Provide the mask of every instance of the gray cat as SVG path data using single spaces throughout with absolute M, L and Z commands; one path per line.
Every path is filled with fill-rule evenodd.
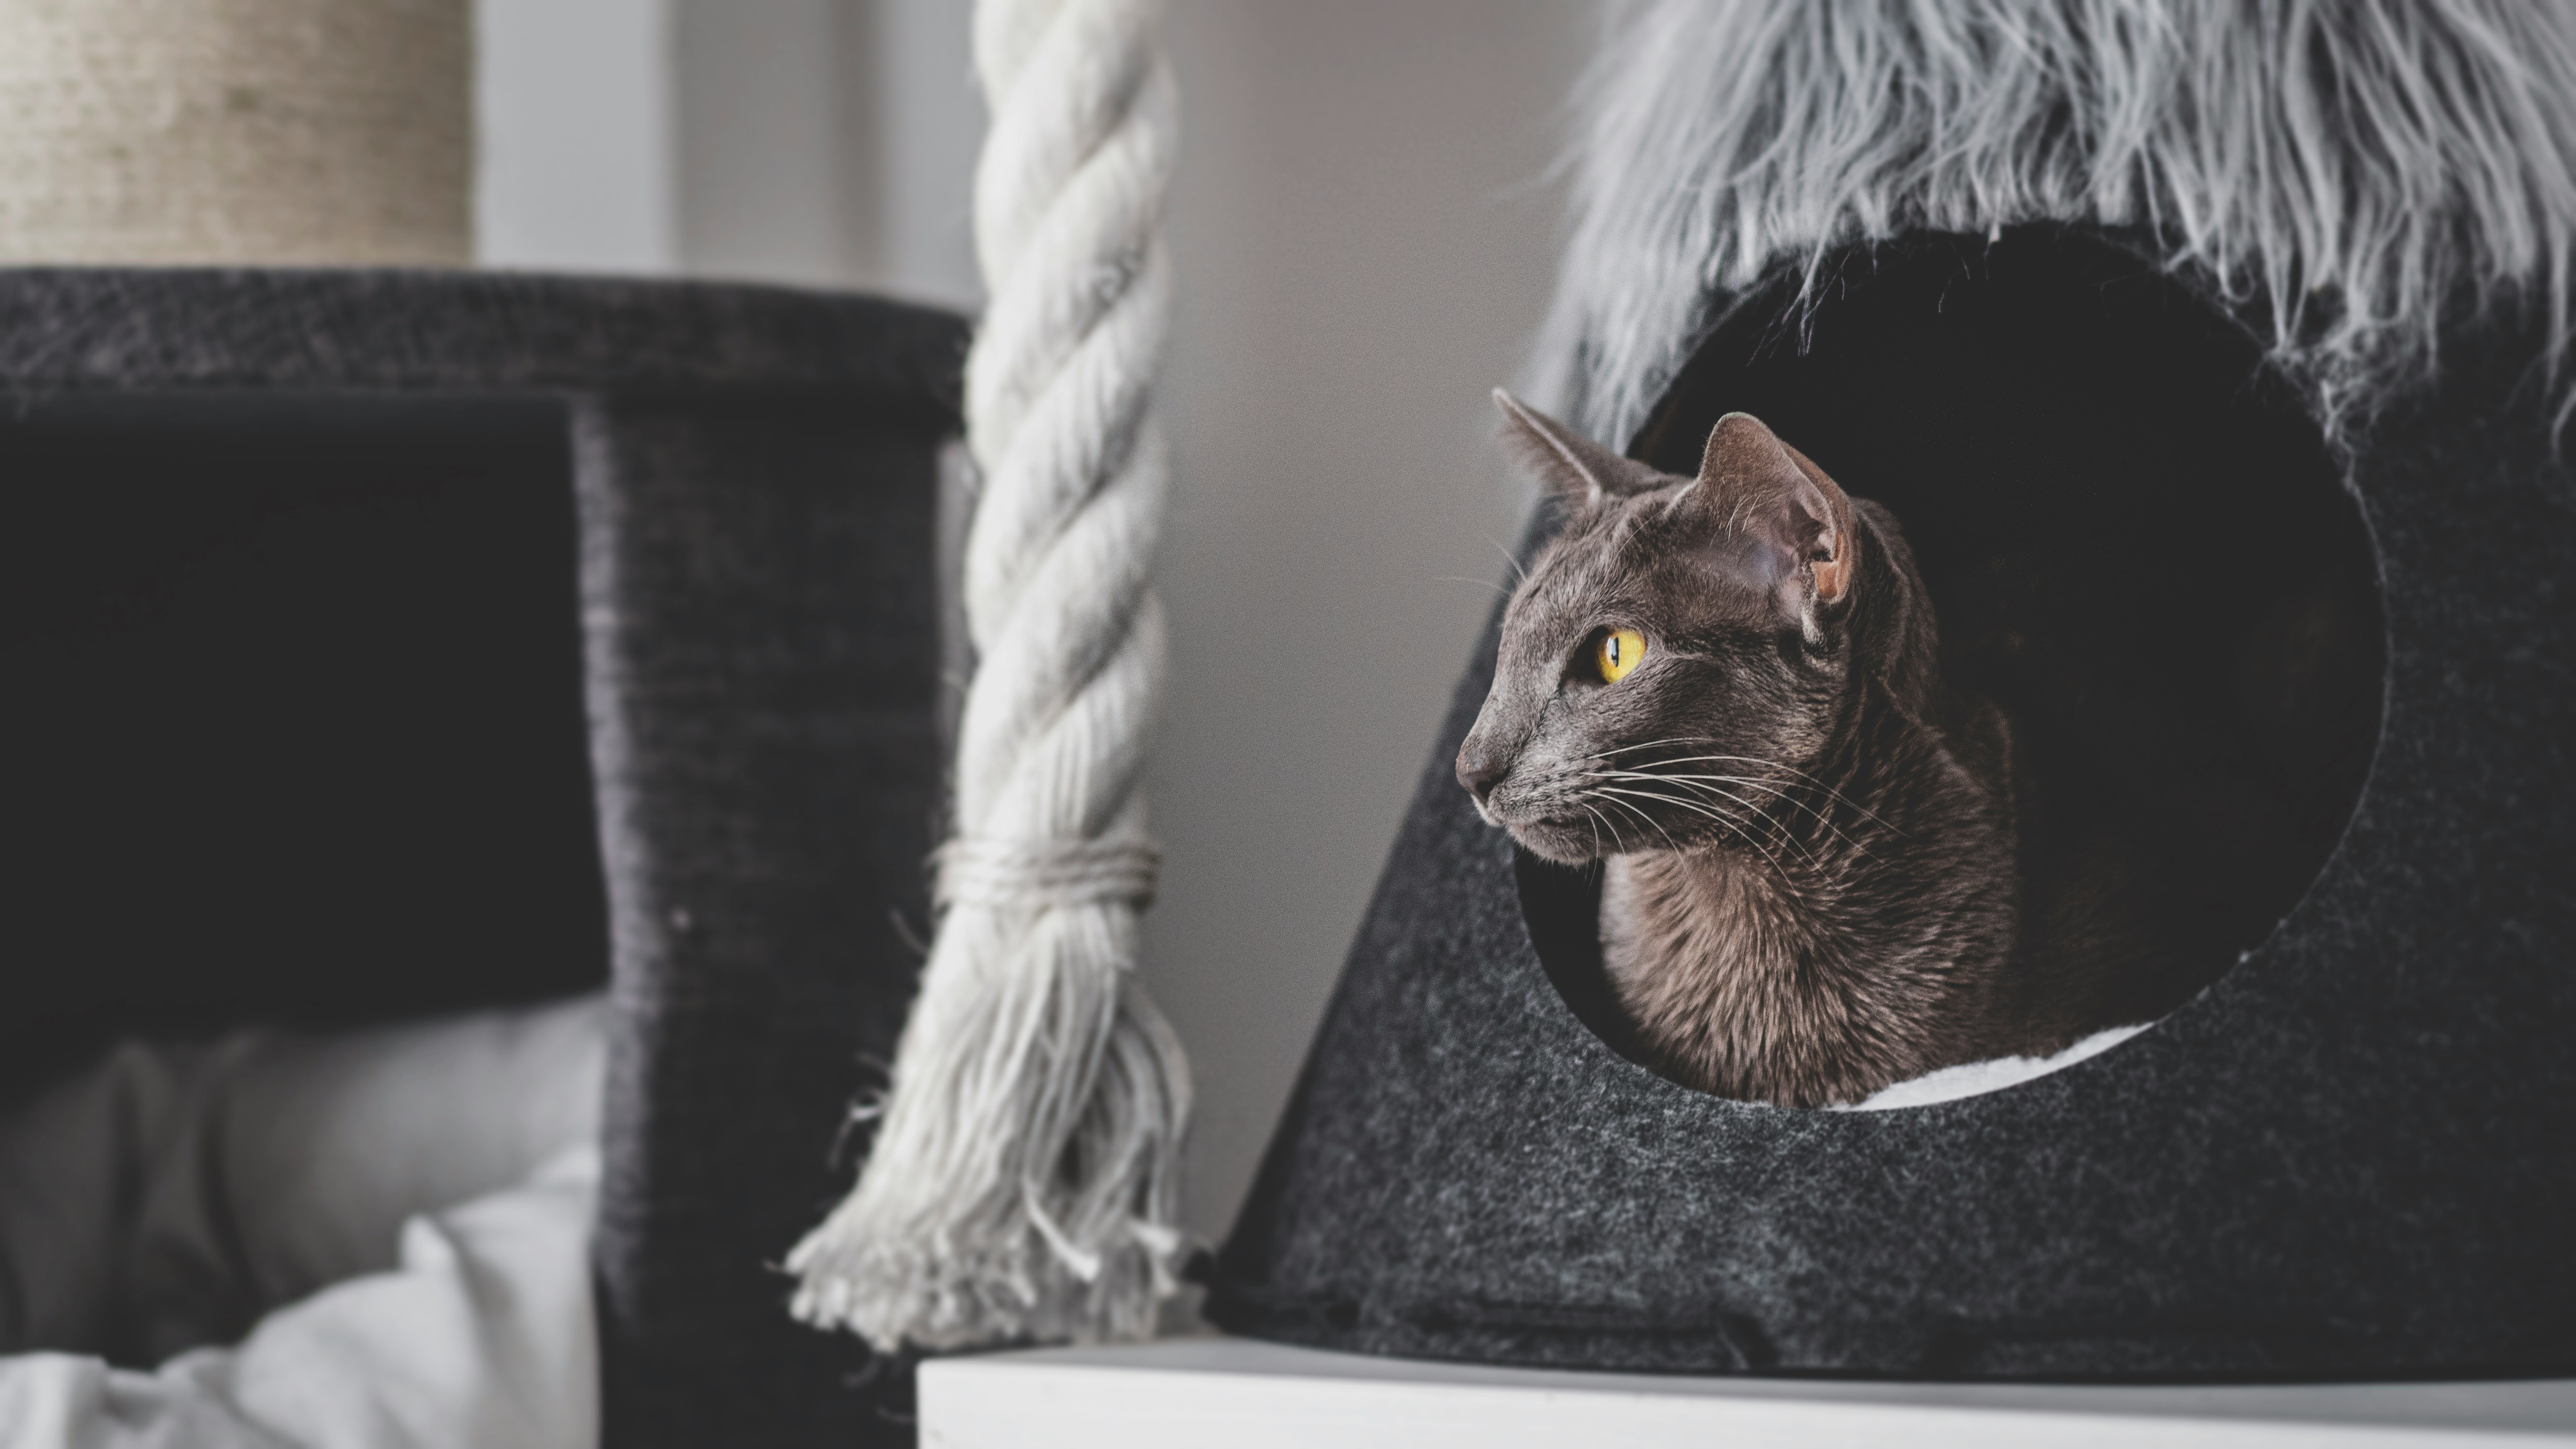
M 1934 613 L 1894 517 L 1854 498 L 1752 416 L 1730 413 L 1712 429 L 1697 477 L 1672 476 L 1606 450 L 1499 392 L 1508 446 L 1563 500 L 1570 520 L 1538 556 L 1507 606 L 1493 688 L 1456 761 L 1481 813 L 1538 856 L 1567 865 L 1606 859 L 1602 920 L 1605 970 L 1647 1056 L 1669 1076 L 1705 1091 L 1791 1106 L 1847 1103 L 1941 1066 L 2011 1055 L 2046 1055 L 2100 1028 L 2142 1019 L 2115 950 L 2055 928 L 2024 941 L 2011 732 L 1998 709 L 1942 679 Z

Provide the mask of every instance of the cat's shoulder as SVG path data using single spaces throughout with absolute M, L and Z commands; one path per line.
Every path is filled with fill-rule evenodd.
M 1944 716 L 1939 725 L 1951 752 L 1977 782 L 2002 802 L 2009 820 L 2016 795 L 2014 731 L 2009 715 L 1985 695 L 1971 689 L 1953 685 L 1944 687 Z

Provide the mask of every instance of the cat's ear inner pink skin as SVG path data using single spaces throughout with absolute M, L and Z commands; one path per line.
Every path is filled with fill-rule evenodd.
M 1675 483 L 1676 479 L 1603 447 L 1498 388 L 1492 394 L 1505 419 L 1500 433 L 1506 450 L 1553 493 L 1581 506 L 1595 506 L 1608 496 L 1643 492 Z
M 1852 582 L 1853 506 L 1844 491 L 1809 459 L 1785 443 L 1756 418 L 1741 412 L 1724 415 L 1711 431 L 1698 476 L 1687 493 L 1704 506 L 1722 507 L 1768 534 L 1772 542 L 1813 577 L 1813 602 L 1824 606 L 1840 602 Z

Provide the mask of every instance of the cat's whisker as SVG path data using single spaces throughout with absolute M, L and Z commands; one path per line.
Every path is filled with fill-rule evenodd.
M 1786 881 L 1790 875 L 1786 863 L 1762 838 L 1763 833 L 1746 828 L 1743 824 L 1729 820 L 1729 827 L 1738 839 L 1758 851 Z M 1744 810 L 1784 842 L 1796 844 L 1794 840 L 1781 830 L 1777 822 L 1748 803 L 1732 797 L 1725 797 L 1726 801 Z M 1685 809 L 1698 808 L 1689 802 L 1657 795 L 1648 796 Z M 1806 854 L 1809 864 L 1814 864 L 1814 854 L 1810 849 Z M 1728 817 L 1712 816 L 1724 820 Z
M 1594 752 L 1588 758 L 1603 759 L 1640 750 L 1672 745 L 1686 746 L 1700 744 L 1717 743 L 1714 737 L 1674 737 L 1665 739 L 1639 742 Z
M 1744 777 L 1701 773 L 1679 774 L 1635 770 L 1587 771 L 1593 777 L 1666 783 L 1693 790 L 1723 793 L 1722 786 L 1737 785 L 1765 791 L 1804 812 L 1839 838 L 1847 838 L 1831 818 L 1790 791 L 1769 783 Z
M 1715 737 L 1699 736 L 1695 737 L 1674 737 L 1613 747 L 1593 753 L 1589 758 L 1606 761 L 1615 756 L 1632 754 L 1642 750 L 1674 746 L 1684 747 L 1720 743 Z M 1776 759 L 1729 754 L 1710 754 L 1690 756 L 1680 756 L 1663 762 L 1727 761 L 1750 764 L 1810 779 L 1818 779 L 1809 772 Z
M 1795 847 L 1810 865 L 1821 865 L 1822 859 L 1814 844 L 1803 839 L 1770 811 L 1751 801 L 1716 786 L 1704 783 L 1693 783 L 1687 787 L 1700 792 L 1703 799 L 1721 800 L 1748 812 L 1785 843 Z M 1682 804 L 1687 803 L 1671 796 L 1658 796 L 1669 803 Z
M 1592 813 L 1595 819 L 1610 830 L 1613 844 L 1619 851 L 1625 852 L 1627 848 L 1614 819 L 1594 809 L 1587 803 L 1578 800 L 1577 803 Z
M 1527 579 L 1526 568 L 1518 557 L 1505 545 L 1500 541 L 1489 537 L 1488 541 L 1502 556 L 1507 564 L 1513 571 L 1516 582 L 1525 583 Z
M 1585 797 L 1589 792 L 1579 787 L 1564 792 L 1562 798 L 1588 814 L 1592 821 L 1596 856 L 1603 853 L 1600 848 L 1600 833 L 1604 828 L 1609 829 L 1612 843 L 1621 851 L 1627 849 L 1615 822 L 1594 808 Z M 1567 779 L 1560 778 L 1550 783 L 1559 786 L 1566 785 Z
M 1432 581 L 1445 582 L 1455 582 L 1488 589 L 1506 599 L 1510 598 L 1512 591 L 1493 581 L 1463 576 L 1443 575 L 1432 577 Z
M 1712 754 L 1671 757 L 1650 762 L 1657 765 L 1710 762 L 1715 763 L 1734 763 L 1754 765 L 1811 783 L 1822 789 L 1833 790 L 1832 786 L 1813 773 L 1777 760 L 1728 754 Z
M 1720 742 L 1716 736 L 1667 736 L 1660 739 L 1634 742 L 1625 745 L 1613 746 L 1596 753 L 1605 754 L 1615 754 L 1668 745 L 1691 745 L 1714 744 Z
M 1605 803 L 1626 809 L 1654 828 L 1666 839 L 1668 848 L 1678 852 L 1681 848 L 1661 823 L 1642 810 L 1623 801 L 1605 800 Z
M 1655 792 L 1630 790 L 1611 786 L 1596 786 L 1593 791 L 1598 795 L 1631 796 L 1698 813 L 1724 825 L 1741 840 L 1757 849 L 1778 869 L 1786 870 L 1778 856 L 1741 822 L 1707 807 L 1705 803 L 1689 801 Z M 1749 803 L 1729 796 L 1730 802 L 1741 807 L 1791 844 L 1801 844 L 1787 832 L 1781 830 L 1777 821 Z M 1810 864 L 1816 863 L 1812 849 L 1805 849 Z M 1642 816 L 1643 812 L 1633 805 L 1625 806 Z
M 1797 798 L 1793 792 L 1776 784 L 1747 777 L 1703 772 L 1676 773 L 1652 770 L 1621 770 L 1593 772 L 1608 777 L 1662 781 L 1685 785 L 1694 785 L 1700 782 L 1716 782 L 1757 788 L 1786 800 L 1813 815 L 1822 823 L 1830 825 L 1830 821 L 1810 804 Z
M 1779 761 L 1758 757 L 1724 754 L 1685 755 L 1641 762 L 1623 762 L 1613 757 L 1634 753 L 1639 749 L 1670 745 L 1687 745 L 1714 741 L 1684 738 L 1617 747 L 1587 756 L 1589 760 L 1606 764 L 1641 764 L 1646 767 L 1691 763 L 1733 763 L 1754 766 L 1807 782 L 1838 796 L 1840 792 L 1812 773 Z
M 1732 834 L 1763 854 L 1778 869 L 1783 869 L 1777 857 L 1738 821 L 1703 810 L 1697 812 L 1719 822 Z M 1665 828 L 1641 807 L 1623 799 L 1613 799 L 1596 791 L 1605 803 L 1623 809 L 1652 825 L 1664 836 L 1670 849 L 1678 853 L 1682 849 Z M 1661 801 L 1688 809 L 1692 807 L 1685 802 Z M 1624 792 L 1610 791 L 1615 794 Z
M 1588 804 L 1578 799 L 1574 802 L 1592 818 L 1592 828 L 1595 840 L 1595 857 L 1602 855 L 1601 840 L 1602 816 Z M 1613 835 L 1614 841 L 1616 837 L 1614 829 Z
M 1813 773 L 1777 760 L 1727 754 L 1674 757 L 1649 763 L 1659 765 L 1694 763 L 1737 763 L 1757 765 L 1798 779 L 1877 824 L 1898 834 L 1906 833 Z M 1596 752 L 1585 758 L 1606 763 L 1611 763 L 1610 757 L 1656 746 L 1716 742 L 1709 737 L 1682 737 L 1673 739 L 1653 741 Z
M 1751 843 L 1754 837 L 1742 821 L 1700 806 L 1659 796 L 1641 795 L 1637 798 L 1686 810 L 1702 815 L 1727 827 L 1730 832 Z M 1653 818 L 1625 797 L 1607 802 L 1627 810 L 1651 822 Z M 1607 790 L 1605 796 L 1627 796 L 1630 792 Z M 1679 844 L 1673 843 L 1671 849 L 1680 850 Z
M 1665 782 L 1693 790 L 1717 791 L 1720 785 L 1736 785 L 1765 791 L 1810 816 L 1839 842 L 1869 859 L 1878 859 L 1863 843 L 1854 839 L 1826 814 L 1790 791 L 1769 783 L 1743 777 L 1700 773 L 1673 774 L 1651 771 L 1619 770 L 1587 772 L 1600 777 Z
M 1625 798 L 1608 802 L 1633 810 L 1634 806 L 1626 804 L 1626 798 L 1640 799 L 1670 805 L 1697 813 L 1719 822 L 1738 832 L 1744 830 L 1743 822 L 1732 816 L 1715 811 L 1710 806 L 1715 802 L 1693 802 L 1648 791 L 1643 791 L 1613 786 L 1596 786 L 1589 792 L 1597 798 L 1616 796 Z

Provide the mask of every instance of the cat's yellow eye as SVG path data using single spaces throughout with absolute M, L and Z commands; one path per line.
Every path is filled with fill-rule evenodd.
M 1600 678 L 1606 683 L 1615 683 L 1629 673 L 1644 658 L 1647 645 L 1642 633 L 1634 629 L 1612 629 L 1601 637 L 1596 646 L 1595 661 Z

